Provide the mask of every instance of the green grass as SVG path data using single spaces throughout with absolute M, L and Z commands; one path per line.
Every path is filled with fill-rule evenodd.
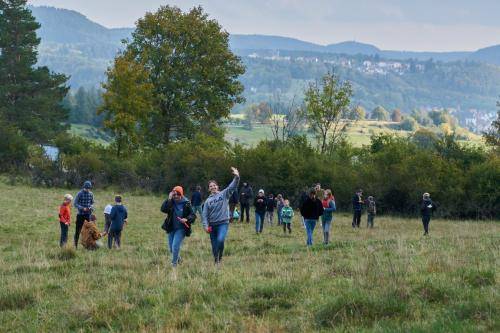
M 99 144 L 108 145 L 112 138 L 102 130 L 98 128 L 89 125 L 77 124 L 71 124 L 71 129 L 70 127 L 69 133 L 76 136 L 80 136 L 94 142 Z
M 123 194 L 130 213 L 130 222 L 124 231 L 122 249 L 118 251 L 99 250 L 94 252 L 58 248 L 59 226 L 57 220 L 58 205 L 65 190 L 13 187 L 0 183 L 0 331 L 55 332 L 81 331 L 174 332 L 310 332 L 314 331 L 365 332 L 445 332 L 500 331 L 500 302 L 498 272 L 500 241 L 500 223 L 494 222 L 432 220 L 430 237 L 423 238 L 419 219 L 377 217 L 374 230 L 361 229 L 352 231 L 349 215 L 338 214 L 332 229 L 332 245 L 320 245 L 320 229 L 315 232 L 315 246 L 306 250 L 304 230 L 298 221 L 294 221 L 292 235 L 283 235 L 280 228 L 266 225 L 261 236 L 254 235 L 254 225 L 232 225 L 228 235 L 223 266 L 218 272 L 212 263 L 209 238 L 196 223 L 192 237 L 186 239 L 182 251 L 183 263 L 175 271 L 170 267 L 165 238 L 160 226 L 164 218 L 159 209 L 162 197 Z M 97 212 L 112 200 L 114 193 L 96 190 Z M 99 213 L 99 228 L 104 225 Z M 73 237 L 74 223 L 69 232 Z

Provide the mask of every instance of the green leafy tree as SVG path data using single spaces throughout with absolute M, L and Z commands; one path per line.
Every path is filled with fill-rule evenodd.
M 26 4 L 27 0 L 1 0 L 0 5 L 0 115 L 9 127 L 17 129 L 23 136 L 36 143 L 45 143 L 50 141 L 59 133 L 67 129 L 64 124 L 68 116 L 68 111 L 64 109 L 61 102 L 67 93 L 68 89 L 65 85 L 67 78 L 63 75 L 51 73 L 47 67 L 36 67 L 37 59 L 37 48 L 41 41 L 36 34 L 36 30 L 41 27 L 35 20 Z
M 335 74 L 329 72 L 323 76 L 321 83 L 316 82 L 311 84 L 305 93 L 306 115 L 310 128 L 314 131 L 318 143 L 318 147 L 321 153 L 325 153 L 328 148 L 333 148 L 345 138 L 347 123 L 346 119 L 350 111 L 350 103 L 353 93 L 351 85 L 349 81 L 341 82 Z
M 412 117 L 407 117 L 401 122 L 400 127 L 401 129 L 407 131 L 413 131 L 417 129 L 418 125 L 417 121 Z
M 145 132 L 144 125 L 153 108 L 153 85 L 148 81 L 149 74 L 144 66 L 133 61 L 122 55 L 115 59 L 114 66 L 107 71 L 107 82 L 102 86 L 106 91 L 103 96 L 103 106 L 98 110 L 99 114 L 104 113 L 105 117 L 104 126 L 114 132 L 116 153 L 119 157 L 124 150 L 128 151 L 142 143 Z
M 387 121 L 389 118 L 389 114 L 382 106 L 378 106 L 372 111 L 371 115 L 371 119 L 376 120 L 383 121 Z
M 355 107 L 352 110 L 351 114 L 349 115 L 349 119 L 354 120 L 364 120 L 366 117 L 366 112 L 364 108 L 361 106 L 359 105 Z
M 232 53 L 229 47 L 229 36 L 215 20 L 209 19 L 201 7 L 195 7 L 185 14 L 177 7 L 163 6 L 154 13 L 148 13 L 142 18 L 138 20 L 136 29 L 126 47 L 123 55 L 137 66 L 144 67 L 143 73 L 147 73 L 147 81 L 151 88 L 153 107 L 141 125 L 144 129 L 147 145 L 155 147 L 165 145 L 176 139 L 191 138 L 200 131 L 209 135 L 223 136 L 221 119 L 227 117 L 234 104 L 244 101 L 241 95 L 243 88 L 237 77 L 245 72 L 239 58 Z M 110 92 L 120 98 L 125 98 L 119 90 Z M 109 112 L 114 112 L 110 107 Z

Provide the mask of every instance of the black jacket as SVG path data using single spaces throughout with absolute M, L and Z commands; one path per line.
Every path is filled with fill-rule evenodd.
M 174 227 L 174 223 L 173 219 L 175 214 L 174 215 L 173 199 L 168 199 L 163 202 L 161 207 L 161 211 L 167 215 L 166 219 L 162 225 L 162 229 L 168 233 L 172 233 Z M 191 233 L 191 225 L 195 222 L 196 216 L 189 201 L 185 205 L 183 211 L 182 217 L 187 219 L 187 226 L 185 225 L 186 236 L 189 237 Z
M 254 200 L 254 204 L 255 210 L 257 213 L 261 213 L 261 214 L 266 212 L 267 200 L 267 198 L 265 197 L 261 197 L 257 196 Z
M 276 200 L 273 198 L 267 198 L 266 203 L 266 210 L 269 212 L 273 212 L 277 205 Z
M 436 204 L 430 199 L 426 199 L 421 201 L 421 214 L 426 217 L 431 216 L 433 211 L 436 209 Z
M 243 186 L 240 191 L 239 201 L 240 203 L 245 205 L 250 203 L 253 197 L 253 191 L 251 187 L 249 186 Z
M 300 208 L 301 215 L 306 219 L 316 220 L 320 219 L 318 218 L 323 215 L 324 209 L 321 200 L 320 201 L 317 197 L 313 201 L 309 196 L 304 202 Z

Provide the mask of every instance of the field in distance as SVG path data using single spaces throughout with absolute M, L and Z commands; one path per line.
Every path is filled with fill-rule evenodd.
M 223 265 L 219 271 L 213 266 L 209 239 L 196 221 L 192 237 L 186 239 L 182 251 L 183 263 L 174 272 L 170 266 L 164 232 L 159 228 L 165 216 L 159 211 L 162 197 L 124 194 L 124 202 L 129 210 L 129 224 L 124 231 L 121 251 L 103 249 L 93 252 L 69 249 L 60 250 L 58 246 L 59 228 L 57 212 L 64 190 L 11 186 L 0 183 L 0 278 L 0 331 L 152 331 L 237 332 L 386 331 L 441 332 L 500 331 L 500 294 L 497 269 L 499 260 L 500 226 L 499 222 L 455 221 L 436 220 L 431 222 L 430 237 L 423 237 L 419 218 L 407 219 L 378 216 L 373 230 L 367 230 L 364 216 L 361 230 L 352 230 L 349 215 L 338 214 L 333 225 L 331 245 L 325 246 L 320 243 L 321 232 L 319 225 L 314 236 L 315 245 L 310 249 L 305 248 L 305 232 L 298 219 L 294 219 L 292 235 L 284 235 L 281 228 L 265 224 L 263 235 L 255 235 L 253 221 L 249 224 L 233 224 L 229 231 Z M 113 199 L 114 192 L 95 190 L 99 227 L 103 227 L 102 208 Z M 69 232 L 72 238 L 75 226 L 73 222 Z

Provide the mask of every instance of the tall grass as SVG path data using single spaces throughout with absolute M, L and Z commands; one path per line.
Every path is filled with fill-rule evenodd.
M 252 224 L 232 225 L 229 230 L 223 267 L 219 270 L 215 269 L 210 253 L 210 241 L 197 222 L 193 236 L 186 239 L 182 251 L 183 263 L 175 271 L 170 267 L 165 235 L 160 228 L 163 218 L 159 209 L 162 199 L 154 196 L 123 195 L 131 221 L 124 231 L 122 249 L 110 251 L 106 249 L 90 252 L 80 249 L 58 249 L 59 230 L 57 208 L 64 191 L 0 185 L 0 331 L 123 331 L 264 332 L 356 331 L 462 332 L 499 330 L 500 304 L 498 274 L 500 239 L 500 224 L 493 222 L 453 221 L 436 220 L 431 222 L 431 236 L 423 237 L 419 219 L 376 218 L 374 229 L 351 230 L 349 216 L 337 216 L 332 229 L 332 243 L 326 247 L 320 243 L 320 229 L 314 235 L 316 244 L 310 249 L 305 248 L 305 234 L 300 222 L 294 221 L 292 235 L 284 235 L 279 227 L 266 225 L 262 235 L 254 235 Z M 96 191 L 98 213 L 113 198 L 114 193 Z M 99 228 L 103 226 L 102 215 L 98 214 Z M 75 231 L 71 225 L 70 240 Z

